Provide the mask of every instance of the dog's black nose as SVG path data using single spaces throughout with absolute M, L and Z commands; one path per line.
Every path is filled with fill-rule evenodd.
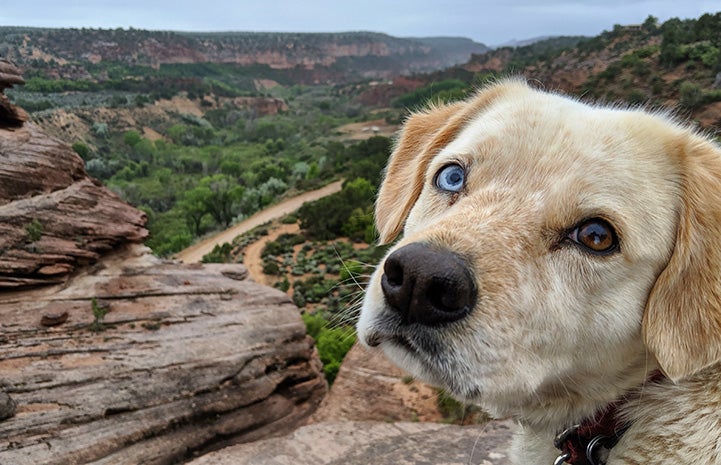
M 421 243 L 411 243 L 395 251 L 387 257 L 381 282 L 382 290 L 389 305 L 403 317 L 404 323 L 417 323 L 428 326 L 435 326 L 459 320 L 468 314 L 475 303 L 476 292 L 473 278 L 469 270 L 460 257 L 448 251 L 440 251 Z

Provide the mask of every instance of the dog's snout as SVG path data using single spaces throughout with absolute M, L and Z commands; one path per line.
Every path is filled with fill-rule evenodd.
M 381 280 L 382 291 L 390 307 L 401 315 L 405 323 L 417 323 L 429 326 L 435 326 L 459 320 L 468 314 L 475 303 L 475 285 L 469 270 L 460 257 L 448 251 L 440 251 L 421 243 L 412 243 L 393 252 L 386 260 L 384 266 L 384 274 Z

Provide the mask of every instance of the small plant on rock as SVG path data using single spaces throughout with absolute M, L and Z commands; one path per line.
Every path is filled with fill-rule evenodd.
M 97 300 L 94 296 L 91 301 L 91 306 L 94 319 L 90 326 L 90 331 L 97 332 L 104 331 L 105 329 L 104 319 L 110 308 L 106 305 L 100 305 Z
M 31 222 L 24 225 L 24 228 L 27 235 L 27 243 L 33 243 L 38 241 L 41 239 L 43 231 L 43 226 L 37 218 Z

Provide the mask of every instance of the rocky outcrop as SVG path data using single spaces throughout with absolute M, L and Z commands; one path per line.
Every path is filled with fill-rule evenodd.
M 80 267 L 94 263 L 104 254 L 126 243 L 142 242 L 147 235 L 145 214 L 125 203 L 117 196 L 87 176 L 81 159 L 64 143 L 47 137 L 32 123 L 12 131 L 0 129 L 0 156 L 4 162 L 0 166 L 0 269 L 0 288 L 19 287 L 61 282 Z
M 236 465 L 240 464 L 271 465 L 411 465 L 423 464 L 444 465 L 472 464 L 491 465 L 509 465 L 508 450 L 510 443 L 511 422 L 492 422 L 482 426 L 464 427 L 431 423 L 346 422 L 315 424 L 303 427 L 286 437 L 230 447 L 204 456 L 193 461 L 188 465 Z
M 85 175 L 82 162 L 68 146 L 43 134 L 35 125 L 0 127 L 0 291 L 0 464 L 175 464 L 221 446 L 288 433 L 305 421 L 328 390 L 312 340 L 308 337 L 298 309 L 285 293 L 247 280 L 247 270 L 241 265 L 182 265 L 157 259 L 140 243 L 146 236 L 145 215 Z
M 275 115 L 281 112 L 287 111 L 288 107 L 284 100 L 270 97 L 235 97 L 232 101 L 235 106 L 242 109 L 250 110 L 254 113 L 261 116 L 270 115 Z
M 107 189 L 88 177 L 81 158 L 67 145 L 42 133 L 38 127 L 30 123 L 22 124 L 22 109 L 4 106 L 0 100 L 0 107 L 5 108 L 0 115 L 0 232 L 0 290 L 64 282 L 72 272 L 83 266 L 95 263 L 103 255 L 125 244 L 142 242 L 147 236 L 145 214 L 129 205 Z M 22 82 L 0 63 L 0 89 Z
M 312 418 L 312 422 L 335 421 L 422 421 L 426 422 L 441 421 L 443 417 L 437 406 L 437 390 L 410 377 L 402 370 L 390 362 L 380 350 L 369 350 L 357 343 L 346 355 L 330 392 Z
M 132 246 L 73 278 L 69 285 L 45 287 L 30 291 L 6 293 L 0 302 L 0 386 L 14 406 L 14 415 L 0 423 L 0 464 L 165 464 L 180 461 L 210 448 L 291 432 L 314 411 L 327 389 L 319 364 L 296 307 L 284 293 L 246 280 L 246 270 L 240 265 L 212 265 L 182 266 L 153 259 L 141 246 Z
M 27 112 L 11 104 L 9 100 L 3 93 L 4 90 L 15 85 L 23 85 L 24 81 L 18 68 L 10 62 L 0 58 L 0 128 L 11 128 L 21 126 L 28 118 Z

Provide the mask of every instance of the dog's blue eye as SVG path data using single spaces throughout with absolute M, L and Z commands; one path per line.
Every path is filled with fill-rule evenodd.
M 465 184 L 465 171 L 463 167 L 457 164 L 452 164 L 444 167 L 437 173 L 435 181 L 436 187 L 442 190 L 455 193 L 461 191 Z

